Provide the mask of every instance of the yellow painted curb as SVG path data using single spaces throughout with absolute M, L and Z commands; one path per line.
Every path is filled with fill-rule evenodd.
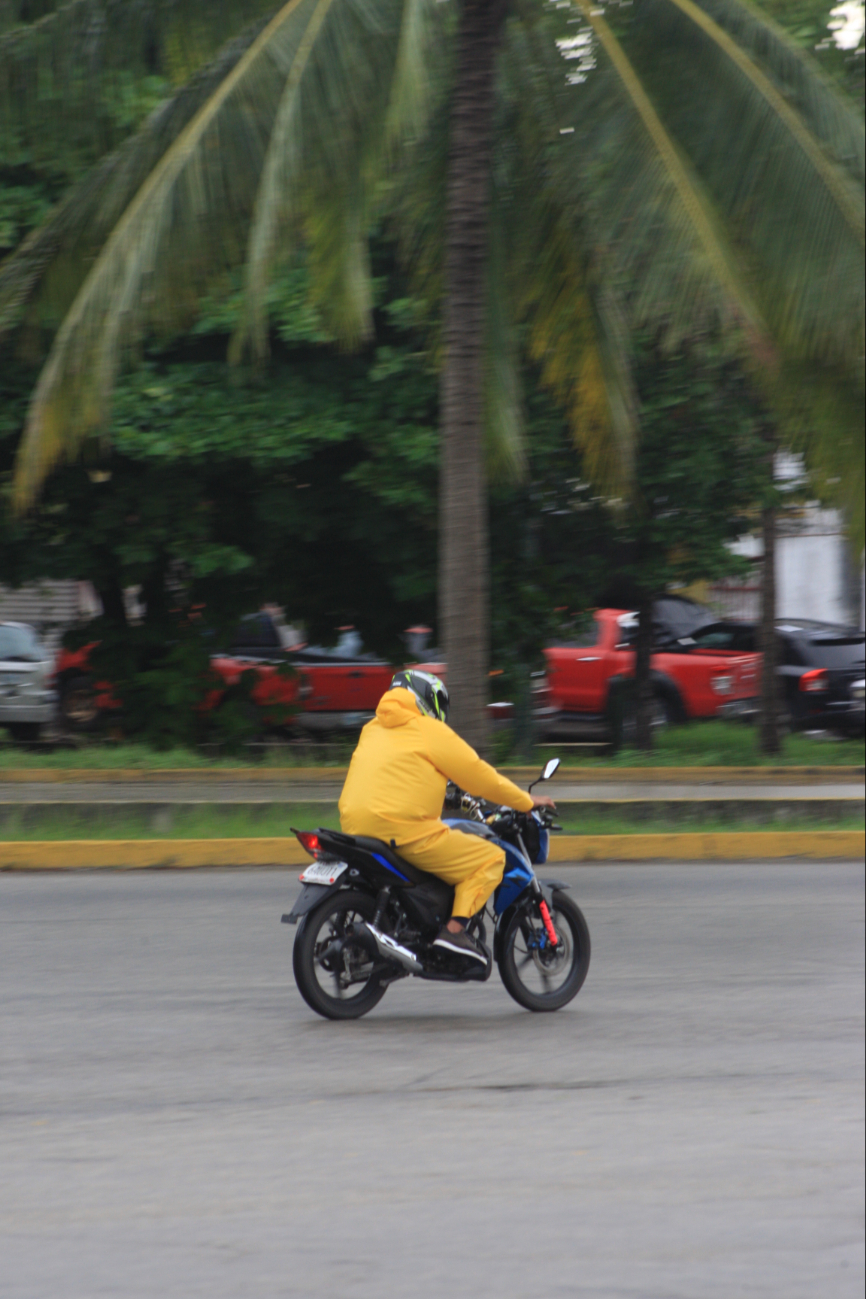
M 294 837 L 213 839 L 12 841 L 0 843 L 0 870 L 42 870 L 175 868 L 180 869 L 213 866 L 239 867 L 276 865 L 289 866 L 310 862 L 310 858 Z
M 668 859 L 697 861 L 708 860 L 745 860 L 794 857 L 859 859 L 866 855 L 866 831 L 770 831 L 653 833 L 570 836 L 552 836 L 549 860 L 556 862 L 609 860 L 628 861 Z
M 67 768 L 57 769 L 20 767 L 0 770 L 0 783 L 90 783 L 163 782 L 290 783 L 343 782 L 347 773 L 347 767 L 317 767 L 130 769 Z M 721 783 L 838 783 L 864 779 L 864 766 L 845 765 L 805 767 L 626 767 L 562 768 L 549 788 L 555 792 L 556 781 L 565 779 L 571 783 L 644 782 L 712 784 Z M 500 769 L 517 783 L 535 779 L 538 767 L 506 767 Z
M 228 839 L 11 841 L 0 844 L 0 871 L 18 871 L 99 869 L 181 869 L 207 867 L 295 866 L 309 862 L 308 856 L 293 837 Z M 866 831 L 791 831 L 589 835 L 585 836 L 565 835 L 552 838 L 550 862 L 684 860 L 690 861 L 775 859 L 788 857 L 860 859 L 866 855 Z

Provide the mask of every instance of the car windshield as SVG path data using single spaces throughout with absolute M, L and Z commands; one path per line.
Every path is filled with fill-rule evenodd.
M 39 641 L 31 628 L 22 626 L 0 625 L 0 661 L 40 661 L 44 658 Z
M 689 635 L 694 635 L 696 630 L 714 622 L 717 620 L 710 611 L 693 601 L 681 597 L 670 596 L 657 599 L 653 605 L 653 618 L 656 640 L 674 640 Z
M 864 667 L 864 643 L 866 639 L 863 633 L 853 633 L 849 636 L 830 636 L 809 638 L 804 644 L 810 662 L 817 666 L 832 669 L 840 669 Z
M 693 632 L 690 637 L 683 638 L 683 643 L 693 642 L 696 648 L 727 650 L 743 652 L 753 651 L 755 647 L 755 633 L 751 627 L 728 623 L 710 624 Z
M 588 623 L 577 630 L 569 637 L 550 642 L 552 647 L 584 648 L 590 648 L 595 646 L 599 643 L 600 623 L 593 617 Z

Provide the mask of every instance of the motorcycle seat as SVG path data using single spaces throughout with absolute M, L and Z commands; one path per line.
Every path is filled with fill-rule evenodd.
M 377 838 L 365 836 L 351 836 L 333 830 L 317 829 L 320 845 L 339 856 L 351 857 L 353 850 L 372 855 L 391 866 L 406 881 L 413 886 L 428 882 L 436 877 L 413 866 L 402 858 L 394 847 Z

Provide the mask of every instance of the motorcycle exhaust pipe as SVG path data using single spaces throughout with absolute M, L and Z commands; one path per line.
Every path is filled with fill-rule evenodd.
M 363 925 L 363 929 L 373 940 L 379 953 L 383 958 L 396 961 L 413 974 L 423 973 L 424 966 L 415 954 L 388 935 L 384 933 L 371 923 L 367 922 Z

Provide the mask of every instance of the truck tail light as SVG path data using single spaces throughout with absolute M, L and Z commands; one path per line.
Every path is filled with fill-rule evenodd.
M 800 677 L 799 686 L 799 691 L 807 693 L 818 693 L 823 692 L 829 689 L 829 681 L 826 669 L 815 669 L 805 673 Z
M 733 688 L 734 682 L 734 677 L 730 674 L 723 674 L 712 677 L 710 682 L 712 690 L 719 694 L 725 694 L 730 693 Z

